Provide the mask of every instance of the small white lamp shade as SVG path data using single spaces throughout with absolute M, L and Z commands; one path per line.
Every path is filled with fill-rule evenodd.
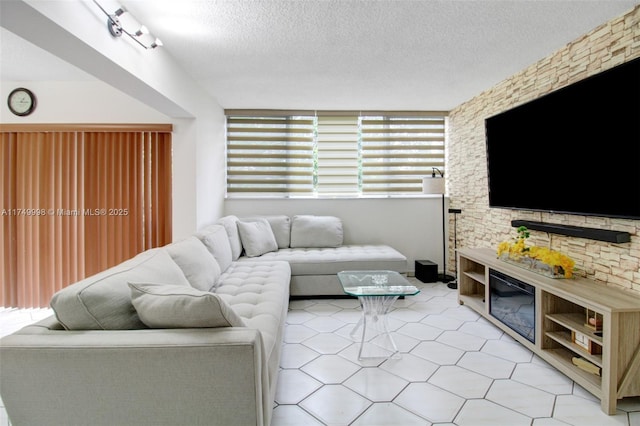
M 423 177 L 423 194 L 445 194 L 445 179 L 442 177 Z

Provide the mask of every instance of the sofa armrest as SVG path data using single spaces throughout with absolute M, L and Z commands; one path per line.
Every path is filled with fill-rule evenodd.
M 37 324 L 25 328 L 0 340 L 0 392 L 12 424 L 112 425 L 117 424 L 155 425 L 170 424 L 261 425 L 269 423 L 273 401 L 269 400 L 269 382 L 260 333 L 253 329 L 232 327 L 209 329 L 158 329 L 103 331 L 72 331 L 56 330 Z

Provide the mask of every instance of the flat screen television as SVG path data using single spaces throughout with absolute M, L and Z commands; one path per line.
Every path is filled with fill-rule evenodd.
M 489 207 L 617 218 L 640 219 L 640 57 L 486 119 L 485 123 L 488 175 Z

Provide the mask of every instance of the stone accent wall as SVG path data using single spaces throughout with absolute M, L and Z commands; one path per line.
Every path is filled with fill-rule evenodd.
M 446 154 L 448 176 L 447 182 L 451 208 L 462 208 L 462 214 L 457 215 L 457 247 L 482 247 L 497 248 L 498 243 L 515 236 L 515 229 L 510 226 L 511 219 L 520 219 L 624 231 L 631 233 L 631 242 L 623 244 L 609 243 L 531 231 L 530 243 L 550 247 L 569 255 L 576 261 L 577 275 L 587 277 L 607 285 L 620 287 L 640 294 L 640 221 L 496 209 L 488 208 L 488 195 L 484 119 L 550 92 L 640 56 L 640 4 L 622 16 L 604 24 L 513 76 L 454 109 L 449 116 L 449 139 Z M 450 215 L 448 269 L 453 271 L 453 215 Z

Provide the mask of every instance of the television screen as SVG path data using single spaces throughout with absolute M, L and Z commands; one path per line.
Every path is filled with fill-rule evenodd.
M 534 100 L 486 119 L 485 121 L 490 207 L 634 219 L 640 219 L 640 57 L 550 93 Z

